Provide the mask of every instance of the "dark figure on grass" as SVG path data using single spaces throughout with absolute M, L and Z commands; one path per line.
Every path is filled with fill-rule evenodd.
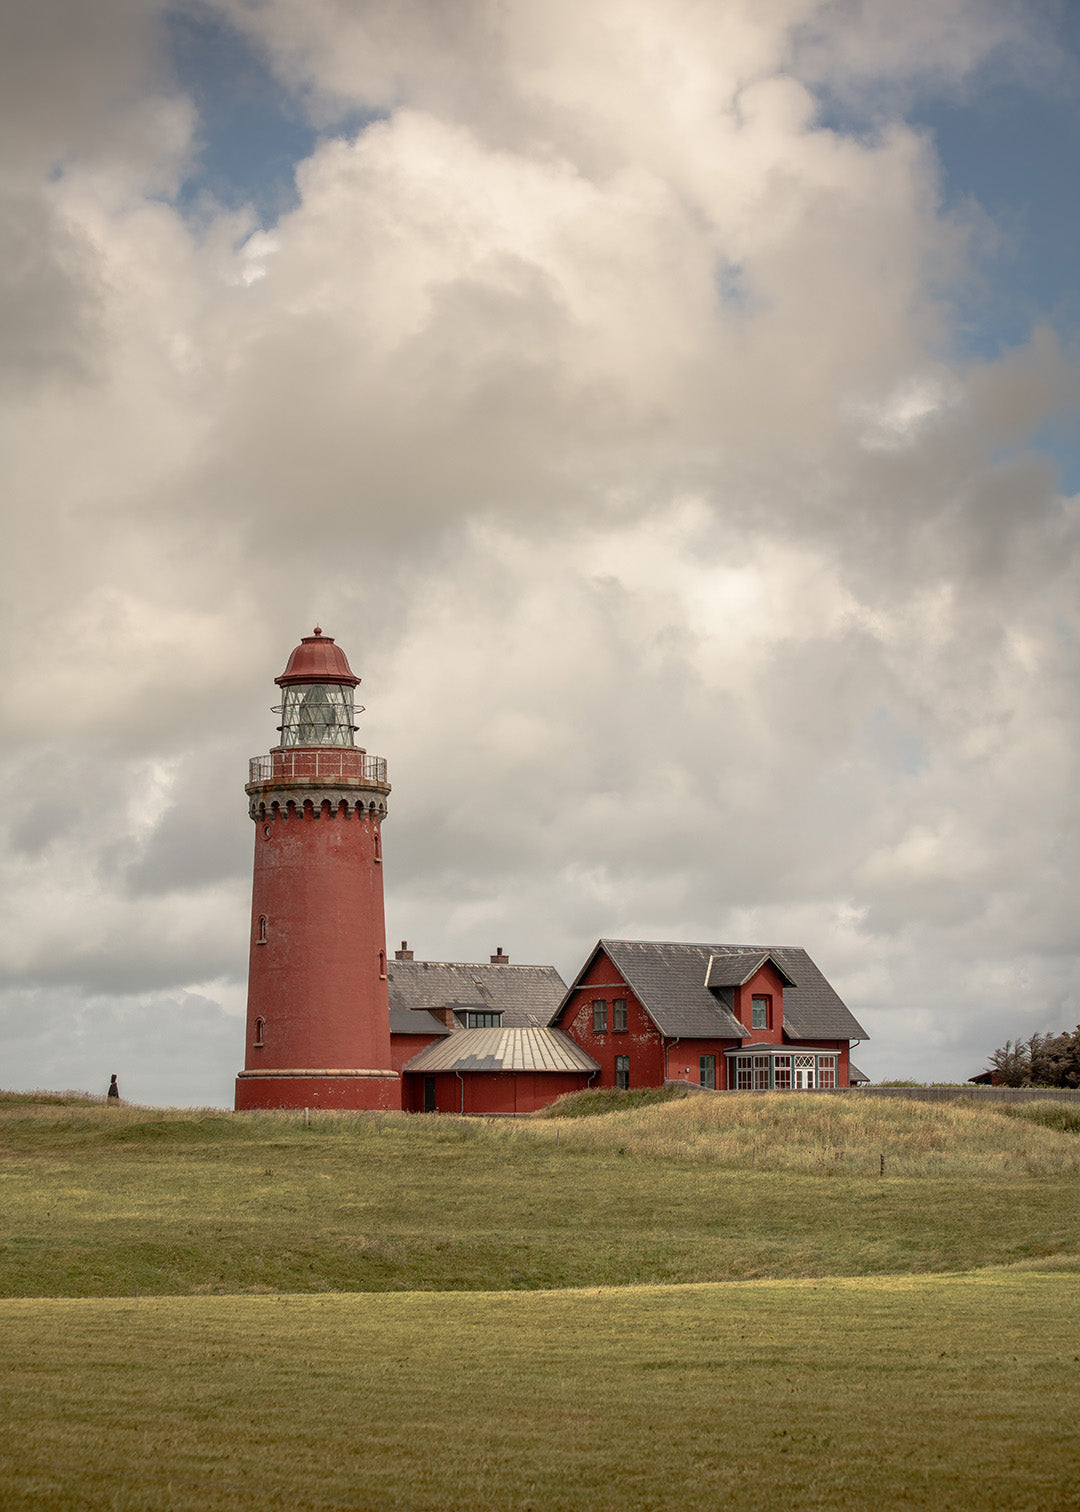
M 117 1073 L 112 1073 L 110 1083 L 108 1090 L 107 1097 L 110 1100 L 119 1100 L 120 1096 L 117 1081 Z

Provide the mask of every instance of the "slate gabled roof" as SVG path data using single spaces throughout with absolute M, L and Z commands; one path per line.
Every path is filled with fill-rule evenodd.
M 706 969 L 705 985 L 710 988 L 743 986 L 766 962 L 771 963 L 782 979 L 785 988 L 794 984 L 789 974 L 771 951 L 761 951 L 749 948 L 729 948 L 710 955 Z
M 387 971 L 391 1012 L 439 1007 L 468 1008 L 502 1012 L 502 1028 L 547 1026 L 566 991 L 564 982 L 554 967 L 543 966 L 395 960 L 388 963 Z
M 738 974 L 736 982 L 744 982 L 753 970 L 743 972 L 744 964 L 770 957 L 788 980 L 783 993 L 784 1038 L 793 1041 L 828 1039 L 865 1039 L 869 1037 L 803 948 L 664 942 L 601 940 L 596 948 L 604 950 L 665 1037 L 751 1039 L 751 1032 L 737 1020 L 705 983 L 711 957 L 733 957 L 729 970 L 720 969 L 721 976 Z
M 425 1048 L 405 1063 L 403 1071 L 432 1074 L 438 1071 L 483 1072 L 504 1071 L 590 1073 L 600 1069 L 597 1063 L 563 1031 L 546 1028 L 497 1028 L 461 1030 Z
M 410 1010 L 396 1009 L 392 1007 L 390 1011 L 390 1034 L 405 1033 L 444 1036 L 453 1032 L 431 1014 L 422 1010 Z

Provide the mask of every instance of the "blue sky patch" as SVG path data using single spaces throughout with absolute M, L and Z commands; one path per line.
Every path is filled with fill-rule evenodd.
M 228 208 L 251 203 L 265 228 L 298 203 L 294 173 L 296 164 L 313 153 L 319 136 L 306 119 L 302 102 L 290 94 L 244 37 L 207 11 L 186 9 L 169 12 L 166 18 L 168 56 L 180 88 L 192 98 L 200 115 L 199 152 L 195 173 L 184 183 L 177 201 L 181 209 L 190 213 L 207 194 Z

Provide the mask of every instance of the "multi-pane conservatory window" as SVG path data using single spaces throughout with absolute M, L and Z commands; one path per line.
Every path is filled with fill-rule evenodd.
M 334 684 L 302 684 L 285 687 L 282 707 L 281 746 L 286 747 L 319 745 L 354 746 L 354 696 L 352 687 Z
M 786 1052 L 770 1054 L 738 1054 L 732 1057 L 735 1064 L 734 1086 L 736 1090 L 795 1090 L 832 1089 L 838 1086 L 836 1055 L 813 1052 Z

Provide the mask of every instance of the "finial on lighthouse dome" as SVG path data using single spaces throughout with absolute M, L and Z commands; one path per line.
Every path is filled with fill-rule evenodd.
M 321 627 L 316 626 L 312 635 L 304 637 L 291 654 L 284 672 L 274 680 L 284 691 L 280 729 L 282 746 L 352 746 L 354 742 L 354 690 L 361 679 L 352 672 L 345 654 L 332 637 L 323 634 Z

